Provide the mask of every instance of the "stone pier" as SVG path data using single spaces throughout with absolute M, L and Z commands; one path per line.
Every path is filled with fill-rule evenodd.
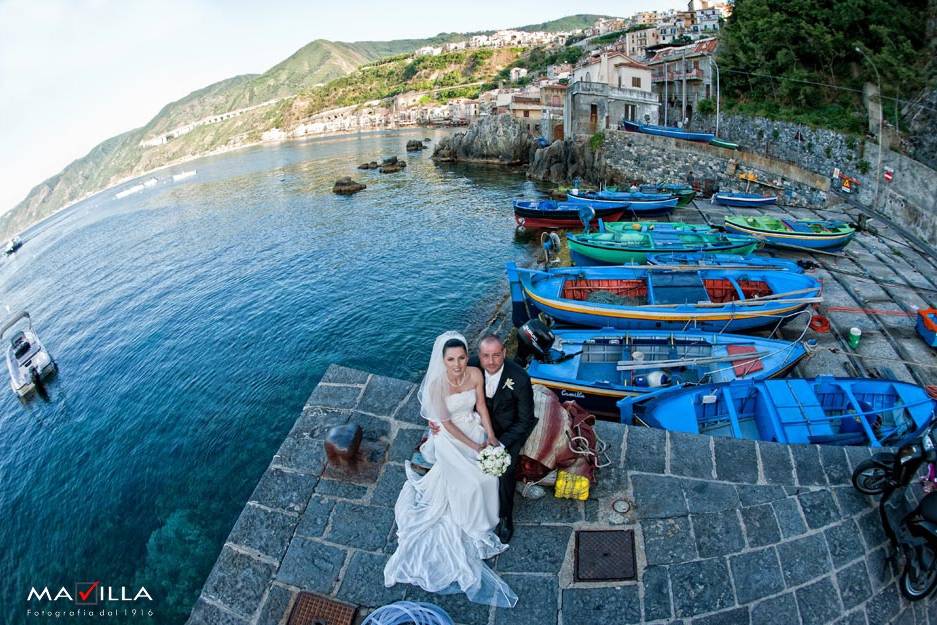
M 444 608 L 461 625 L 575 625 L 647 623 L 705 625 L 937 624 L 937 610 L 930 600 L 912 605 L 901 598 L 873 501 L 853 490 L 849 483 L 852 467 L 871 453 L 863 448 L 796 446 L 669 433 L 659 430 L 600 423 L 596 431 L 609 445 L 610 466 L 601 470 L 588 501 L 518 499 L 515 536 L 508 550 L 491 563 L 520 597 L 514 610 L 494 609 L 469 603 L 460 595 L 434 596 L 409 586 L 383 587 L 382 568 L 395 547 L 393 505 L 404 478 L 403 464 L 424 432 L 412 383 L 332 365 L 325 374 L 253 492 L 222 549 L 187 622 L 191 625 L 271 625 L 284 623 L 299 591 L 311 591 L 359 606 L 359 622 L 370 609 L 402 599 L 430 601 Z M 572 572 L 576 531 L 585 529 L 634 529 L 638 577 L 635 582 L 577 583 Z M 322 440 L 329 427 L 350 422 L 361 424 L 366 440 L 379 441 L 383 463 L 376 478 L 359 482 L 331 479 Z M 623 515 L 611 506 L 620 499 L 631 506 Z

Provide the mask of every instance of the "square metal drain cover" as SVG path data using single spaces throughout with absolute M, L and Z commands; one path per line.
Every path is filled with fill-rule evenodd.
M 299 592 L 289 617 L 288 625 L 351 625 L 357 609 L 350 605 L 308 592 Z
M 575 580 L 583 582 L 612 581 L 624 581 L 636 579 L 636 567 L 633 530 L 601 530 L 595 531 L 581 530 L 576 532 L 575 565 Z

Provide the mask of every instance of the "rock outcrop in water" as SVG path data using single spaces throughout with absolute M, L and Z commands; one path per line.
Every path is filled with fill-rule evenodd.
M 507 114 L 497 116 L 487 116 L 474 123 L 466 130 L 441 139 L 434 150 L 433 159 L 440 162 L 474 162 L 519 165 L 530 163 L 533 144 L 526 130 L 518 121 Z
M 528 178 L 559 183 L 573 180 L 578 177 L 588 181 L 605 181 L 606 167 L 602 154 L 594 151 L 586 141 L 576 141 L 572 139 L 556 140 L 552 145 L 535 150 L 528 172 Z
M 333 187 L 333 192 L 337 194 L 350 195 L 365 189 L 366 185 L 356 182 L 351 177 L 342 177 L 336 181 Z

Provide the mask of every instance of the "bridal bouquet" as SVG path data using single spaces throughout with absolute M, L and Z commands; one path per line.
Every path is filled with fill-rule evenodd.
M 489 446 L 482 449 L 479 453 L 478 465 L 483 473 L 498 477 L 505 473 L 511 461 L 510 456 L 506 449 L 502 446 L 493 447 Z

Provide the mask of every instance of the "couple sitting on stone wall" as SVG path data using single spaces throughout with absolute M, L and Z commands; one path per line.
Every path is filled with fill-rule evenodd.
M 394 506 L 399 546 L 384 568 L 385 585 L 412 583 L 428 591 L 446 594 L 464 592 L 471 601 L 503 607 L 514 607 L 518 597 L 503 580 L 482 561 L 505 551 L 513 533 L 513 505 L 518 457 L 536 422 L 531 381 L 524 369 L 505 358 L 505 348 L 498 336 L 488 335 L 480 340 L 477 358 L 470 359 L 463 335 L 449 331 L 436 338 L 427 371 L 418 391 L 422 416 L 429 421 L 432 434 L 419 450 L 434 465 L 423 477 L 416 474 L 407 462 L 407 479 Z M 477 455 L 487 446 L 504 446 L 512 462 L 501 478 L 481 471 Z

